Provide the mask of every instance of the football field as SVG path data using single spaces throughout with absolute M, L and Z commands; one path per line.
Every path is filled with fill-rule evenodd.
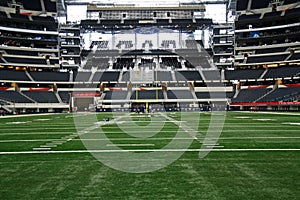
M 97 113 L 28 115 L 22 116 L 0 117 L 0 199 L 6 199 L 244 199 L 300 199 L 300 113 L 273 113 L 253 112 L 181 113 L 170 113 L 137 114 L 129 113 Z

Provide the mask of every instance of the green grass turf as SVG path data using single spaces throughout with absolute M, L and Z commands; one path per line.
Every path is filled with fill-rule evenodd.
M 198 152 L 185 152 L 178 160 L 166 167 L 154 172 L 136 174 L 121 172 L 110 168 L 104 165 L 88 153 L 27 154 L 5 155 L 0 155 L 0 199 L 7 199 L 298 199 L 300 195 L 300 151 L 237 151 L 233 152 L 210 152 L 204 159 L 199 159 Z M 224 149 L 300 149 L 300 126 L 287 124 L 288 122 L 300 123 L 300 115 L 280 115 L 264 113 L 253 113 L 227 112 L 223 131 L 217 143 Z M 56 114 L 10 118 L 0 118 L 0 152 L 32 151 L 33 149 L 54 141 L 65 141 L 55 147 L 51 148 L 51 151 L 84 150 L 85 148 L 76 132 L 72 114 Z M 103 129 L 113 144 L 152 144 L 155 146 L 122 146 L 121 149 L 160 149 L 169 143 L 178 131 L 183 130 L 171 122 L 166 122 L 158 134 L 148 138 L 137 138 L 127 134 L 115 124 L 103 125 Z M 189 149 L 200 149 L 210 122 L 214 126 L 220 126 L 220 122 L 211 122 L 210 113 L 201 113 L 197 137 L 190 145 Z M 147 133 L 143 127 L 149 125 L 150 121 L 149 115 L 138 115 L 132 114 L 131 119 L 135 121 L 140 131 Z M 89 138 L 98 138 L 99 127 L 87 133 Z M 99 122 L 108 117 L 117 117 L 107 113 L 97 115 Z M 167 114 L 177 120 L 181 120 L 180 113 Z M 89 126 L 88 120 L 81 123 L 82 129 Z M 186 142 L 183 138 L 177 141 L 179 145 Z M 198 113 L 191 113 L 189 119 L 196 117 Z M 138 165 L 140 161 L 127 159 Z M 69 135 L 73 136 L 71 141 L 67 141 Z M 186 132 L 186 138 L 191 136 Z

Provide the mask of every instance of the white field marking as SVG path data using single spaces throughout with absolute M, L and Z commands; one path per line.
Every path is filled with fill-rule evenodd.
M 0 136 L 13 135 L 47 135 L 45 134 L 54 135 L 59 135 L 72 134 L 74 133 L 60 132 L 16 132 L 14 133 L 0 133 Z M 237 129 L 235 130 L 223 130 L 222 133 L 228 132 L 232 133 L 241 132 L 261 132 L 259 133 L 268 132 L 282 132 L 286 133 L 291 132 L 300 132 L 300 130 L 289 130 L 283 129 L 265 130 L 249 130 L 241 129 Z M 160 134 L 167 133 L 177 133 L 178 131 L 187 132 L 189 132 L 185 130 L 167 130 L 160 132 Z M 109 134 L 120 134 L 124 132 L 120 131 L 107 131 L 104 133 Z M 96 130 L 89 131 L 84 131 L 84 133 L 96 134 L 98 133 L 97 130 Z M 201 130 L 196 133 L 202 134 L 207 132 L 206 130 L 204 131 Z M 140 131 L 136 131 L 132 130 L 132 132 L 140 133 Z M 148 132 L 152 132 L 144 130 L 143 132 L 147 133 Z M 269 127 L 272 128 L 277 128 L 275 127 Z M 82 131 L 81 135 L 83 133 Z
M 132 122 L 136 122 L 134 123 L 138 122 L 142 122 L 155 123 L 178 123 L 183 122 L 181 123 L 185 123 L 188 121 L 174 121 L 176 120 L 168 121 L 169 120 L 164 121 L 160 120 L 162 121 L 137 121 L 131 120 L 133 121 L 117 121 L 120 123 L 127 124 L 125 123 L 131 124 Z
M 37 124 L 35 124 L 31 125 L 35 127 L 33 128 L 44 128 L 44 127 L 49 125 L 50 126 L 55 128 L 56 127 L 62 127 L 66 128 L 67 127 L 71 128 L 75 128 L 74 125 L 66 124 L 52 124 L 49 123 L 45 124 L 41 124 L 43 125 Z M 1 125 L 4 129 L 6 125 L 7 124 L 2 123 L 4 124 L 0 124 L 0 127 Z M 21 127 L 12 127 L 9 129 L 15 129 L 13 128 L 17 129 L 21 129 L 19 128 Z M 27 121 L 27 123 L 30 123 L 30 121 Z M 23 127 L 21 128 L 22 130 L 23 128 Z
M 37 148 L 33 148 L 33 150 L 38 151 L 49 151 L 52 149 L 49 147 L 35 147 Z
M 224 146 L 214 145 L 204 145 L 207 147 L 220 148 L 224 148 Z
M 39 132 L 18 132 L 16 133 L 0 133 L 0 136 L 13 135 L 60 135 L 71 134 L 73 133 L 59 132 L 41 132 L 43 133 Z
M 244 116 L 238 116 L 240 117 L 235 117 L 233 118 L 240 119 L 248 119 L 252 117 Z
M 8 122 L 5 124 L 12 125 L 25 124 L 29 122 L 20 122 L 16 121 L 18 122 Z M 7 129 L 10 130 L 12 129 Z M 1 130 L 3 130 L 2 128 Z
M 261 121 L 276 121 L 276 119 L 262 118 L 260 119 L 254 119 L 252 120 Z
M 57 147 L 57 145 L 53 144 L 49 145 L 51 144 L 47 145 L 48 144 L 44 145 L 40 145 L 40 148 L 50 148 L 50 149 L 54 147 Z
M 164 117 L 170 121 L 174 120 L 175 122 L 173 123 L 179 126 L 179 128 L 180 128 L 189 134 L 193 139 L 197 140 L 198 138 L 196 136 L 197 133 L 201 133 L 189 127 L 183 123 L 180 123 L 180 121 L 177 121 L 172 118 L 168 116 L 163 113 L 160 113 L 160 115 Z
M 62 113 L 45 113 L 41 114 L 26 114 L 14 115 L 0 116 L 0 120 L 2 118 L 13 118 L 28 117 L 42 116 L 51 115 L 59 115 Z
M 71 128 L 65 127 L 60 127 L 54 128 L 48 127 L 50 128 L 46 127 L 38 127 L 41 128 L 44 130 L 50 130 L 48 129 L 59 130 L 64 129 L 68 130 Z M 21 129 L 24 130 L 35 130 L 39 128 L 37 127 L 31 128 L 27 128 L 21 127 L 23 128 L 16 128 L 15 130 Z M 13 130 L 15 129 L 7 128 L 1 128 L 1 130 Z
M 207 144 L 202 144 L 207 147 L 220 148 L 224 148 L 224 146 L 220 146 L 218 143 L 214 144 L 210 144 L 206 143 Z
M 0 140 L 0 143 L 6 143 L 21 142 L 49 142 L 50 141 L 51 143 L 52 139 L 38 139 L 36 140 Z
M 298 125 L 299 127 L 300 123 L 292 122 L 285 122 L 281 124 L 288 125 Z
M 300 139 L 300 137 L 225 137 L 221 138 L 212 138 L 210 139 L 229 140 L 246 140 L 253 139 L 257 140 L 262 139 L 274 139 L 272 140 L 281 139 L 279 140 L 286 139 Z M 192 138 L 180 138 L 166 137 L 162 137 L 160 138 L 141 138 L 143 139 L 137 138 L 111 138 L 108 140 L 115 141 L 133 141 L 138 140 L 136 141 L 155 140 L 189 140 Z M 19 139 L 21 140 L 0 140 L 0 143 L 4 143 L 23 142 L 50 142 L 60 144 L 66 141 L 67 140 L 61 139 L 40 139 L 26 140 Z M 105 141 L 108 139 L 95 139 L 92 138 L 88 139 L 71 139 L 74 141 Z M 200 137 L 199 140 L 203 139 L 205 139 Z M 210 145 L 208 144 L 203 144 L 206 145 Z
M 30 154 L 53 154 L 74 153 L 117 153 L 138 152 L 204 152 L 208 151 L 219 152 L 251 152 L 276 151 L 300 151 L 300 149 L 147 149 L 125 150 L 121 149 L 117 150 L 76 150 L 56 151 L 51 151 L 43 150 L 47 148 L 41 148 L 41 150 L 33 151 L 28 151 L 8 152 L 0 152 L 0 155 L 9 155 Z
M 48 121 L 52 119 L 50 119 L 34 119 L 34 121 Z
M 155 146 L 155 144 L 108 144 L 105 146 L 118 146 L 122 147 L 133 146 Z

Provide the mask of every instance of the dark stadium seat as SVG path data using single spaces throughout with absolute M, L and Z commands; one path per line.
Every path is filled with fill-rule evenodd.
M 109 81 L 115 82 L 118 81 L 119 76 L 120 72 L 114 71 L 109 72 L 105 71 L 107 72 L 96 72 L 93 77 L 92 80 L 94 82 Z
M 154 74 L 155 81 L 172 81 L 172 79 L 171 72 L 169 71 L 155 71 Z
M 211 67 L 208 61 L 209 58 L 205 57 L 205 55 L 198 55 L 194 57 L 194 56 L 189 55 L 189 56 L 184 57 L 188 62 L 192 66 L 189 66 L 189 68 L 198 67 L 196 66 L 201 66 L 203 68 L 209 68 Z
M 221 80 L 221 78 L 220 71 L 216 70 L 210 70 L 208 71 L 202 71 L 203 75 L 204 75 L 203 80 L 204 78 L 204 76 L 206 80 Z
M 250 0 L 237 0 L 236 3 L 236 9 L 237 11 L 246 10 L 248 5 L 248 1 Z
M 19 92 L 8 90 L 0 90 L 0 99 L 15 103 L 33 103 L 33 101 L 32 101 L 19 93 Z
M 5 60 L 9 63 L 14 63 L 25 64 L 29 65 L 27 64 L 43 65 L 47 65 L 46 60 L 45 58 L 31 58 L 27 57 L 29 58 L 13 57 L 4 57 Z
M 262 14 L 248 14 L 250 15 L 242 14 L 244 15 L 240 15 L 238 18 L 238 22 L 236 23 L 243 23 L 251 21 L 256 22 L 253 20 L 259 20 L 259 19 L 261 15 Z
M 131 96 L 131 98 L 132 100 L 137 99 L 143 100 L 148 99 L 164 99 L 164 98 L 163 94 L 161 90 L 140 90 L 138 91 L 134 91 Z
M 283 6 L 284 5 L 286 5 L 299 2 L 298 0 L 284 0 Z
M 299 61 L 300 59 L 300 53 L 295 53 L 291 55 L 292 56 L 288 58 L 288 60 L 292 60 L 295 61 L 295 60 Z
M 33 56 L 38 56 L 39 53 L 36 51 L 32 51 L 24 49 L 25 50 L 18 49 L 20 50 L 10 49 L 5 49 L 5 51 L 7 54 L 18 55 Z
M 295 8 L 291 9 L 287 9 L 285 12 L 285 16 L 289 17 L 292 16 L 299 16 L 300 8 Z
M 97 25 L 97 21 L 99 20 L 89 19 L 84 19 L 86 20 L 81 20 L 81 26 L 85 27 L 95 25 Z
M 263 88 L 259 88 L 257 89 L 244 89 L 240 90 L 237 96 L 237 97 L 232 99 L 232 102 L 253 102 L 257 100 L 264 95 L 268 93 L 272 89 Z
M 296 66 L 292 67 L 286 67 L 272 68 L 268 69 L 268 70 L 264 76 L 263 78 L 267 79 L 268 78 L 277 78 L 292 77 L 298 74 L 299 76 L 300 71 L 300 67 Z
M 9 6 L 8 5 L 8 1 L 3 0 L 1 1 L 0 2 L 0 6 L 5 7 Z
M 259 49 L 255 50 L 255 54 L 263 54 L 272 53 L 281 52 L 285 52 L 287 49 L 287 47 L 277 47 L 275 48 L 271 48 Z
M 255 9 L 266 8 L 269 6 L 270 0 L 252 0 L 251 9 Z
M 172 19 L 172 24 L 179 25 L 183 25 L 192 24 L 193 22 L 193 20 L 191 19 Z
M 218 99 L 231 98 L 233 96 L 233 92 L 214 92 L 210 91 L 212 92 L 195 92 L 196 95 L 198 99 Z
M 27 75 L 26 75 L 25 71 L 21 71 L 5 70 L 0 70 L 0 80 L 10 80 L 15 81 L 13 80 L 18 81 L 31 81 Z
M 41 1 L 39 0 L 29 0 L 31 1 L 25 0 L 17 0 L 17 2 L 21 3 L 23 5 L 24 9 L 29 10 L 42 11 Z
M 68 91 L 59 91 L 58 93 L 63 103 L 69 103 L 70 101 L 70 93 L 72 92 Z
M 156 19 L 157 24 L 160 25 L 168 25 L 169 23 L 169 19 Z
M 70 75 L 69 72 L 51 72 L 43 71 L 39 71 L 37 72 L 30 72 L 31 77 L 36 81 L 40 81 L 55 82 L 69 82 Z
M 113 62 L 113 69 L 121 69 L 125 68 L 129 69 L 134 67 L 134 65 L 133 58 L 117 58 L 117 60 L 114 64 Z
M 192 71 L 175 71 L 176 80 L 179 81 L 197 81 L 202 80 L 202 78 L 198 71 L 196 71 L 190 70 Z
M 201 25 L 208 25 L 212 24 L 212 19 L 197 18 L 196 19 L 196 23 L 198 26 Z
M 108 25 L 112 26 L 120 24 L 122 22 L 119 20 L 100 20 L 100 24 L 103 25 L 107 25 L 110 26 Z
M 74 73 L 73 76 L 74 77 L 73 79 L 74 83 L 75 81 L 78 82 L 87 82 L 89 79 L 92 73 L 90 72 L 77 72 L 79 73 Z
M 288 88 L 279 88 L 275 90 L 274 90 L 270 93 L 259 100 L 259 102 L 273 102 L 286 101 L 290 101 L 299 100 L 300 98 L 300 88 L 298 87 L 292 87 Z
M 55 94 L 53 93 L 55 92 L 47 91 L 23 91 L 22 93 L 35 101 L 39 103 L 59 103 L 59 102 Z
M 178 58 L 176 57 L 163 57 L 161 58 L 162 62 L 162 66 L 166 66 L 173 67 L 178 69 L 182 68 L 182 67 L 180 63 L 179 61 L 178 63 Z
M 104 100 L 125 100 L 127 98 L 128 92 L 126 91 L 119 91 L 115 90 L 117 91 L 109 91 L 105 92 Z
M 34 20 L 36 22 L 42 22 L 46 23 L 50 22 L 51 23 L 55 23 L 55 19 L 52 17 L 48 16 L 44 17 L 40 16 L 32 16 L 32 20 Z
M 283 61 L 287 58 L 288 54 L 281 54 L 279 55 L 262 56 L 249 56 L 247 59 L 247 63 L 262 63 Z
M 276 11 L 272 12 L 268 12 L 264 14 L 264 16 L 263 20 L 279 20 L 276 18 L 280 18 L 282 13 L 282 11 Z
M 29 19 L 27 15 L 18 14 L 10 13 L 11 18 L 14 20 L 30 21 L 29 20 Z
M 137 19 L 126 19 L 125 21 L 124 19 L 124 24 L 127 25 L 138 25 L 139 24 L 139 20 Z
M 59 63 L 59 62 L 58 58 L 54 59 L 55 58 L 50 58 L 49 61 L 50 61 L 50 65 L 60 64 Z
M 4 19 L 7 18 L 7 14 L 4 12 L 0 11 L 0 16 L 1 20 L 3 17 Z
M 248 69 L 242 70 L 242 69 L 240 70 L 225 70 L 225 79 L 228 80 L 233 80 L 250 79 L 256 79 L 260 78 L 260 77 L 264 71 L 264 69 Z
M 126 71 L 122 73 L 122 81 L 128 82 L 129 80 L 130 82 L 130 72 L 128 71 Z
M 194 98 L 191 92 L 187 90 L 169 90 L 168 89 L 167 94 L 168 99 L 194 99 Z
M 56 13 L 57 11 L 56 5 L 56 1 L 46 0 L 42 0 L 44 1 L 44 5 L 47 12 L 52 12 Z

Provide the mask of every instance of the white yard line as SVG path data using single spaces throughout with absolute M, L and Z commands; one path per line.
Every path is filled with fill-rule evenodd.
M 155 146 L 155 144 L 108 144 L 105 146 L 117 146 L 124 147 L 131 146 L 129 147 L 134 146 Z
M 266 139 L 270 139 L 274 140 L 278 139 L 282 140 L 283 139 L 300 139 L 300 137 L 221 137 L 219 138 L 212 138 L 210 139 L 229 140 L 246 140 L 253 139 L 257 140 L 262 139 L 262 140 Z M 137 141 L 156 140 L 189 140 L 192 138 L 180 138 L 166 137 L 163 137 L 159 138 L 111 138 L 108 140 L 113 141 L 133 141 L 137 140 Z M 66 141 L 63 139 L 22 139 L 18 140 L 0 140 L 0 143 L 4 143 L 23 142 L 59 142 Z M 90 138 L 92 139 L 71 139 L 74 141 L 105 141 L 108 139 L 100 139 L 94 138 L 96 139 Z M 205 138 L 198 137 L 199 141 L 200 140 Z
M 41 114 L 26 114 L 14 115 L 0 116 L 0 119 L 7 118 L 16 118 L 25 117 L 40 116 L 55 115 L 59 115 L 62 113 L 45 113 Z
M 300 151 L 300 149 L 146 149 L 140 150 L 142 149 L 139 149 L 135 150 L 76 150 L 56 151 L 50 151 L 46 150 L 38 151 L 26 151 L 6 152 L 0 152 L 0 155 L 10 155 L 31 154 L 54 154 L 73 153 L 117 153 L 138 152 L 208 152 L 206 151 L 213 152 L 255 152 L 276 151 L 280 152 L 289 151 Z

